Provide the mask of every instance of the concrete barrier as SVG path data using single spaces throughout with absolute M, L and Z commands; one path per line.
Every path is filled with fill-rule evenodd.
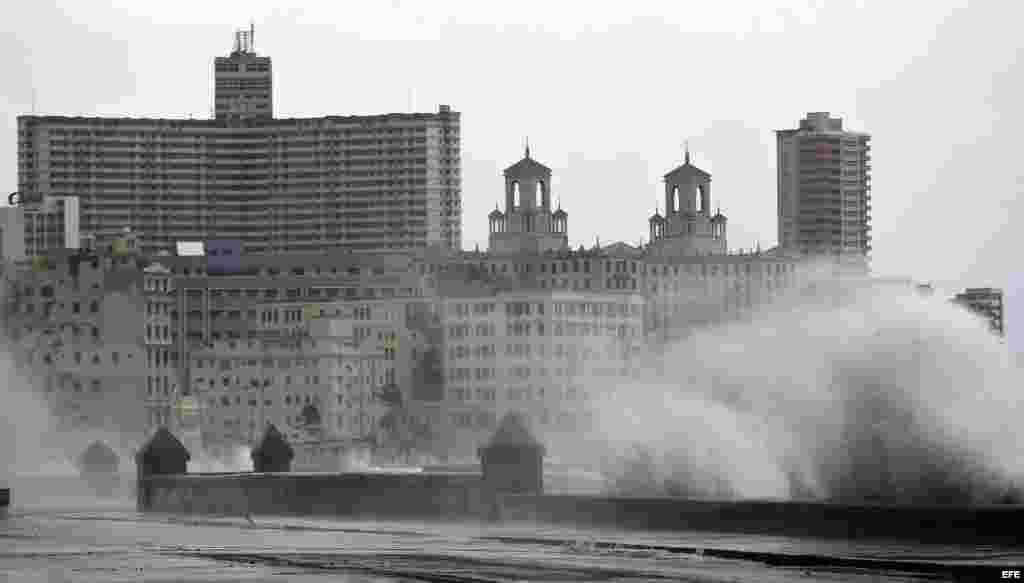
M 483 483 L 480 475 L 380 474 L 357 473 L 347 474 L 275 474 L 240 473 L 226 474 L 159 475 L 142 479 L 148 492 L 146 511 L 227 515 L 265 514 L 403 518 L 466 518 L 480 516 L 484 509 Z
M 159 429 L 137 455 L 138 472 L 137 503 L 139 511 L 155 511 L 230 515 L 263 514 L 405 518 L 464 518 L 493 516 L 498 510 L 498 496 L 503 492 L 541 493 L 543 448 L 530 434 L 522 417 L 511 413 L 503 419 L 491 443 L 481 449 L 481 471 L 466 473 L 298 473 L 288 472 L 294 452 L 277 429 L 270 425 L 252 457 L 258 473 L 185 474 L 189 452 L 166 428 Z
M 1014 505 L 992 506 L 899 506 L 839 504 L 818 502 L 752 501 L 714 501 L 673 498 L 620 498 L 593 496 L 552 495 L 506 495 L 501 497 L 498 518 L 503 521 L 522 521 L 567 525 L 652 530 L 697 531 L 833 538 L 899 539 L 926 542 L 952 542 L 985 541 L 995 543 L 1019 544 L 1019 529 L 1024 520 L 1024 506 Z
M 337 516 L 376 519 L 478 519 L 624 529 L 695 531 L 817 537 L 896 539 L 924 542 L 986 542 L 1017 545 L 1024 506 L 898 506 L 768 501 L 715 501 L 674 498 L 637 498 L 543 494 L 543 449 L 526 430 L 521 420 L 507 415 L 491 443 L 481 450 L 481 472 L 377 473 L 303 473 L 281 472 L 209 474 L 184 474 L 189 452 L 164 428 L 139 453 L 138 510 L 242 516 L 250 514 Z M 291 450 L 279 435 L 271 435 L 257 457 L 260 466 L 284 469 L 291 460 Z

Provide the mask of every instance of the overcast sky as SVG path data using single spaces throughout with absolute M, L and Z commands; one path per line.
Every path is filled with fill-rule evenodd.
M 233 31 L 255 20 L 257 51 L 274 58 L 274 114 L 281 117 L 408 112 L 412 90 L 416 111 L 434 111 L 441 102 L 462 113 L 464 246 L 486 245 L 486 215 L 502 195 L 501 169 L 520 159 L 527 134 L 534 157 L 554 169 L 552 191 L 568 212 L 571 244 L 645 239 L 647 219 L 661 195 L 660 176 L 681 162 L 683 141 L 690 140 L 694 163 L 713 174 L 715 201 L 728 218 L 731 248 L 770 247 L 777 240 L 774 130 L 794 127 L 807 111 L 830 111 L 850 129 L 873 134 L 873 267 L 878 274 L 908 276 L 952 289 L 973 286 L 1009 287 L 1023 250 L 1024 235 L 1010 225 L 1022 213 L 1021 108 L 1024 98 L 1019 27 L 1023 9 L 1016 2 L 769 2 L 765 1 L 573 2 L 519 0 L 515 2 L 304 2 L 302 8 L 280 8 L 276 2 L 114 1 L 6 3 L 0 10 L 0 124 L 0 186 L 16 189 L 16 115 L 35 111 L 60 115 L 208 116 L 212 102 L 212 59 L 230 52 Z

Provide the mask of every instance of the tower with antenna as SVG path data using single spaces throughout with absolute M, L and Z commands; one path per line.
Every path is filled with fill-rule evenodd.
M 250 28 L 235 31 L 233 48 L 229 56 L 215 58 L 215 76 L 214 115 L 215 119 L 229 121 L 254 118 L 269 119 L 273 117 L 272 89 L 272 69 L 270 57 L 257 55 L 254 44 L 255 32 L 254 22 L 250 22 Z

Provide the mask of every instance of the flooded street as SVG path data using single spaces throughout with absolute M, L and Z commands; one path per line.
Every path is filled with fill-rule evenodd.
M 14 505 L 0 521 L 0 576 L 11 581 L 169 582 L 174 581 L 443 581 L 447 582 L 518 581 L 889 581 L 952 580 L 951 566 L 975 564 L 1002 566 L 1024 564 L 1023 550 L 976 546 L 934 546 L 827 541 L 760 536 L 695 533 L 632 533 L 518 525 L 452 524 L 353 521 L 295 517 L 179 516 L 137 513 L 130 499 L 97 501 L 82 497 L 63 497 L 59 504 L 43 501 L 18 504 L 16 492 Z

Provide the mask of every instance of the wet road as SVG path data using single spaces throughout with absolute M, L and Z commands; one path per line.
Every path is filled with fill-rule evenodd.
M 1024 549 L 975 546 L 933 546 L 689 533 L 634 533 L 513 525 L 393 523 L 255 516 L 251 522 L 243 517 L 178 516 L 136 513 L 130 500 L 97 502 L 85 499 L 15 506 L 0 521 L 0 577 L 12 581 L 168 582 L 247 581 L 337 581 L 360 582 L 403 581 L 459 582 L 568 581 L 891 581 L 953 580 L 954 569 L 973 564 L 995 566 L 1024 565 Z M 998 567 L 977 572 L 980 580 L 999 580 Z

